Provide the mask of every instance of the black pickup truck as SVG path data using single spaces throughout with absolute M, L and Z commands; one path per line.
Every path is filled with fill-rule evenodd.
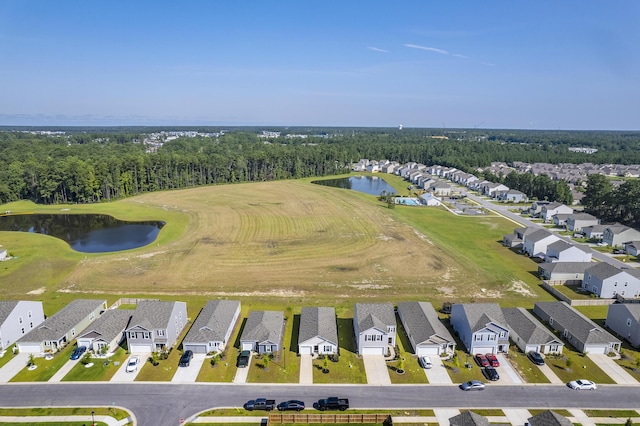
M 262 410 L 269 411 L 273 410 L 276 406 L 276 402 L 272 399 L 259 398 L 257 399 L 248 401 L 244 404 L 244 408 L 249 411 L 258 410 Z
M 343 411 L 349 408 L 349 401 L 347 398 L 329 397 L 325 399 L 320 399 L 313 407 L 321 411 L 330 410 L 338 410 Z

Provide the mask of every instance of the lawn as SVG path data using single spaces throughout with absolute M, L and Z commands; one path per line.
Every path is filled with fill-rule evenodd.
M 462 383 L 471 380 L 480 380 L 486 382 L 486 380 L 479 366 L 475 362 L 472 356 L 468 355 L 462 349 L 457 349 L 456 352 L 457 356 L 444 362 L 445 367 L 454 384 L 457 383 Z
M 555 356 L 550 354 L 545 357 L 546 363 L 563 382 L 567 382 L 578 379 L 586 379 L 591 380 L 598 384 L 612 384 L 615 382 L 605 373 L 588 357 L 571 350 L 565 346 L 562 356 Z M 566 359 L 570 359 L 570 364 L 568 367 Z
M 582 289 L 581 285 L 556 285 L 552 287 L 571 299 L 577 299 L 581 300 L 590 299 L 594 297 L 591 293 L 587 291 Z
M 4 355 L 0 358 L 0 368 L 9 362 L 14 356 L 13 349 L 15 346 L 15 344 L 10 346 L 4 351 Z
M 640 381 L 640 353 L 636 350 L 631 349 L 627 347 L 623 347 L 621 350 L 621 358 L 615 361 L 637 380 Z
M 353 320 L 350 318 L 337 317 L 338 337 L 340 354 L 338 363 L 330 363 L 329 368 L 330 372 L 324 375 L 319 368 L 314 368 L 313 373 L 313 377 L 314 383 L 343 383 L 362 384 L 366 383 L 366 374 L 362 359 L 356 355 L 356 344 L 354 338 Z M 320 361 L 315 361 L 315 363 L 320 363 Z
M 63 381 L 109 381 L 121 366 L 127 360 L 128 354 L 123 348 L 118 348 L 114 354 L 107 359 L 98 357 L 94 358 L 92 357 L 90 362 L 94 364 L 92 367 L 88 368 L 81 362 L 74 366 L 72 370 L 63 378 Z M 115 364 L 119 362 L 119 366 Z
M 69 361 L 71 353 L 75 349 L 76 345 L 67 345 L 63 350 L 55 354 L 54 358 L 51 360 L 46 360 L 45 358 L 37 357 L 34 358 L 34 362 L 37 368 L 33 370 L 29 370 L 26 365 L 19 373 L 10 380 L 10 382 L 26 382 L 48 381 L 65 363 Z
M 512 346 L 509 351 L 507 358 L 511 364 L 517 371 L 524 380 L 528 383 L 550 383 L 549 379 L 547 378 L 537 366 L 533 364 L 527 356 L 521 352 L 514 346 Z
M 117 420 L 122 420 L 129 417 L 130 413 L 120 408 L 114 407 L 84 407 L 80 408 L 58 407 L 42 407 L 40 408 L 0 408 L 0 416 L 19 416 L 23 417 L 34 416 L 64 416 L 68 415 L 79 416 L 86 416 L 86 420 L 73 422 L 55 423 L 63 425 L 85 425 L 91 422 L 91 412 L 93 411 L 95 416 L 109 416 Z M 40 425 L 52 426 L 50 422 L 46 423 L 30 422 L 30 425 Z M 106 423 L 96 422 L 96 425 L 106 425 Z M 4 423 L 0 422 L 0 424 L 10 424 L 15 425 L 15 423 Z

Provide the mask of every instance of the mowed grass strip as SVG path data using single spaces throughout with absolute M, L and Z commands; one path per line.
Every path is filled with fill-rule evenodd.
M 62 380 L 63 381 L 109 381 L 127 359 L 128 356 L 126 352 L 123 348 L 118 348 L 114 354 L 107 359 L 97 357 L 90 360 L 93 366 L 87 367 L 81 362 L 74 366 Z M 115 365 L 117 361 L 120 365 Z

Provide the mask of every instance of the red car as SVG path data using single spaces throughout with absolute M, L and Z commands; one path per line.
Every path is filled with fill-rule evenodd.
M 485 355 L 480 354 L 476 354 L 475 357 L 475 359 L 479 366 L 483 367 L 487 367 L 491 365 L 490 364 L 489 361 Z
M 500 364 L 497 358 L 494 354 L 489 353 L 485 355 L 487 359 L 492 367 L 499 367 L 500 365 Z

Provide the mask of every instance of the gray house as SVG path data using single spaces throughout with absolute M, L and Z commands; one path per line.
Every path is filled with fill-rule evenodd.
M 538 264 L 538 273 L 541 279 L 549 281 L 551 285 L 560 284 L 581 284 L 583 280 L 585 271 L 595 264 L 588 262 L 556 262 L 554 263 L 544 263 Z
M 487 418 L 476 413 L 472 411 L 465 411 L 460 414 L 450 418 L 449 420 L 450 426 L 489 426 L 490 424 Z
M 536 319 L 525 308 L 503 308 L 502 310 L 507 323 L 511 339 L 524 354 L 532 351 L 546 354 L 551 353 L 561 353 L 565 344 Z
M 526 236 L 523 242 L 523 251 L 531 257 L 539 257 L 543 258 L 546 255 L 547 247 L 551 244 L 561 239 L 545 229 L 539 229 Z
M 394 309 L 392 303 L 357 303 L 354 308 L 354 321 L 353 321 L 355 337 L 357 344 L 357 352 L 361 355 L 384 355 L 388 353 L 388 346 L 394 347 L 396 342 L 396 319 Z
M 557 202 L 552 202 L 542 207 L 540 214 L 545 222 L 551 222 L 554 215 L 561 214 L 566 214 L 568 215 L 573 213 L 573 208 Z
M 585 213 L 573 213 L 568 217 L 566 222 L 568 230 L 574 232 L 578 233 L 582 232 L 585 227 L 596 225 L 600 225 L 600 220 L 596 217 L 592 215 Z
M 272 353 L 280 350 L 283 335 L 284 321 L 284 314 L 280 311 L 251 311 L 247 320 L 240 339 L 241 350 L 248 350 L 260 353 Z
M 121 310 L 111 309 L 106 311 L 77 336 L 77 342 L 78 346 L 85 346 L 89 350 L 98 353 L 106 346 L 108 354 L 116 351 L 124 337 L 124 331 L 128 324 L 131 317 L 131 311 L 127 310 Z
M 445 326 L 439 319 L 435 310 L 431 304 L 427 302 L 402 302 L 398 304 L 397 312 L 400 319 L 406 332 L 415 354 L 419 356 L 428 355 L 436 355 L 452 353 L 455 348 L 455 341 Z
M 509 333 L 506 320 L 498 303 L 475 303 L 473 304 L 453 304 L 452 308 L 450 321 L 452 326 L 465 346 L 468 353 L 473 354 L 497 353 L 502 352 L 507 353 L 509 346 Z
M 0 301 L 0 352 L 5 350 L 23 336 L 39 325 L 45 320 L 43 309 L 42 302 L 38 301 Z
M 543 412 L 532 417 L 528 418 L 528 426 L 573 426 L 572 421 L 565 417 L 551 410 L 548 410 Z
M 535 227 L 525 227 L 523 228 L 515 228 L 513 234 L 505 234 L 503 237 L 503 245 L 510 248 L 522 246 L 524 241 L 528 235 L 529 235 L 540 229 Z
M 125 333 L 129 351 L 133 353 L 150 353 L 158 351 L 166 351 L 174 345 L 187 322 L 186 302 L 145 300 L 137 304 Z
M 615 304 L 609 305 L 607 317 L 605 323 L 607 327 L 613 331 L 619 336 L 626 340 L 635 347 L 640 347 L 640 304 L 634 304 Z
M 537 302 L 534 306 L 534 312 L 539 318 L 547 323 L 552 328 L 561 334 L 562 338 L 564 339 L 580 352 L 600 354 L 606 354 L 613 351 L 619 351 L 622 342 L 616 338 L 578 311 L 565 302 Z
M 605 262 L 598 262 L 586 270 L 582 284 L 582 288 L 602 298 L 613 298 L 619 294 L 627 298 L 638 297 L 640 294 L 640 271 L 633 269 L 619 269 L 612 265 Z
M 338 336 L 335 309 L 332 307 L 304 307 L 301 312 L 300 321 L 298 343 L 298 352 L 301 354 L 338 354 Z
M 582 228 L 582 232 L 585 236 L 586 238 L 594 240 L 602 240 L 604 231 L 607 227 L 607 225 L 592 225 L 590 226 L 584 227 Z
M 78 299 L 71 302 L 18 340 L 16 344 L 20 352 L 37 354 L 47 352 L 57 352 L 76 338 L 77 334 L 83 330 L 93 322 L 106 308 L 106 300 Z
M 226 346 L 240 314 L 240 301 L 234 300 L 210 300 L 201 311 L 187 334 L 183 340 L 182 344 L 184 350 L 190 350 L 196 353 L 203 353 L 222 352 Z
M 640 240 L 640 232 L 630 227 L 618 224 L 610 225 L 606 227 L 603 233 L 602 241 L 612 247 L 622 247 L 625 242 L 634 241 Z
M 554 263 L 555 262 L 591 262 L 592 256 L 590 249 L 586 250 L 580 247 L 562 240 L 558 240 L 547 246 L 547 250 L 544 258 L 546 262 Z

